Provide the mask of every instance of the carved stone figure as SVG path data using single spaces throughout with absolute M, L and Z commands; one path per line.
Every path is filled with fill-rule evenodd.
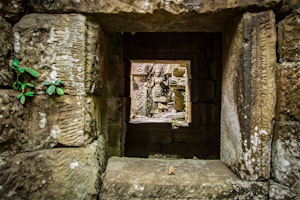
M 168 76 L 166 81 L 164 78 L 165 77 L 160 76 L 162 75 L 162 71 L 161 67 L 157 66 L 156 67 L 154 73 L 154 77 L 153 77 L 151 82 L 152 94 L 153 100 L 154 102 L 158 102 L 167 103 L 168 99 L 164 93 L 163 86 L 168 87 Z

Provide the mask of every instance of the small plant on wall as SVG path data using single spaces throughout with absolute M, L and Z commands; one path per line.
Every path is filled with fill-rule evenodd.
M 56 93 L 60 95 L 64 95 L 64 90 L 58 86 L 63 85 L 64 85 L 64 83 L 61 79 L 57 79 L 55 82 L 51 82 L 47 81 L 46 82 L 42 82 L 43 85 L 49 86 L 46 91 L 47 94 L 52 95 Z
M 21 67 L 20 68 L 19 63 L 17 60 L 13 60 L 12 63 L 12 67 L 15 71 L 17 74 L 17 79 L 14 83 L 12 87 L 13 89 L 18 91 L 21 92 L 18 96 L 17 98 L 21 100 L 19 101 L 23 104 L 25 104 L 26 97 L 32 97 L 34 96 L 34 92 L 32 91 L 28 91 L 26 90 L 27 86 L 33 88 L 34 86 L 34 84 L 30 83 L 22 83 L 19 79 L 21 74 L 25 72 L 25 71 L 29 73 L 31 75 L 35 77 L 39 77 L 39 76 L 38 72 L 28 67 Z

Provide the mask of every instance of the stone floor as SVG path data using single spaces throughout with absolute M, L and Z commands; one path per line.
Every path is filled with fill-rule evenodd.
M 188 199 L 268 199 L 268 182 L 254 182 L 241 180 L 232 172 L 219 160 L 200 160 L 184 159 L 174 160 L 152 159 L 130 158 L 125 157 L 121 158 L 117 157 L 113 157 L 108 160 L 108 164 L 105 172 L 102 177 L 102 186 L 99 199 Z M 176 175 L 168 175 L 168 168 L 172 165 Z

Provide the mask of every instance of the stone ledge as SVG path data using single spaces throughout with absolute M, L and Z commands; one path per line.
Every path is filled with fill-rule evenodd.
M 153 199 L 157 198 L 164 199 L 179 199 L 184 198 L 203 199 L 226 199 L 239 198 L 243 199 L 252 198 L 267 199 L 268 193 L 268 182 L 254 182 L 241 180 L 233 173 L 219 160 L 191 160 L 187 159 L 175 160 L 146 159 L 134 158 L 123 158 L 113 157 L 109 159 L 105 174 L 102 177 L 103 183 L 100 194 L 100 199 Z M 168 175 L 168 169 L 170 165 L 174 165 L 175 175 Z

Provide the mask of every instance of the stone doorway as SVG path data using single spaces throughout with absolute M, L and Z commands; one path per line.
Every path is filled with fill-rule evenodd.
M 219 159 L 220 151 L 220 107 L 222 59 L 222 33 L 137 33 L 133 34 L 129 33 L 123 33 L 122 38 L 122 44 L 124 68 L 132 68 L 136 63 L 173 64 L 168 62 L 172 61 L 174 65 L 180 61 L 188 65 L 188 70 L 189 75 L 187 83 L 187 91 L 190 92 L 188 106 L 190 111 L 186 121 L 180 126 L 176 126 L 172 121 L 148 122 L 141 123 L 131 115 L 131 119 L 127 120 L 127 129 L 125 143 L 125 156 L 132 157 L 151 157 L 157 153 L 162 154 L 173 154 L 182 158 Z M 131 97 L 135 99 L 137 98 L 131 94 L 134 89 L 134 80 L 132 80 L 130 89 Z M 135 106 L 131 105 L 127 105 L 127 110 L 131 109 Z M 131 76 L 140 76 L 131 73 Z M 132 98 L 129 102 L 135 102 Z

